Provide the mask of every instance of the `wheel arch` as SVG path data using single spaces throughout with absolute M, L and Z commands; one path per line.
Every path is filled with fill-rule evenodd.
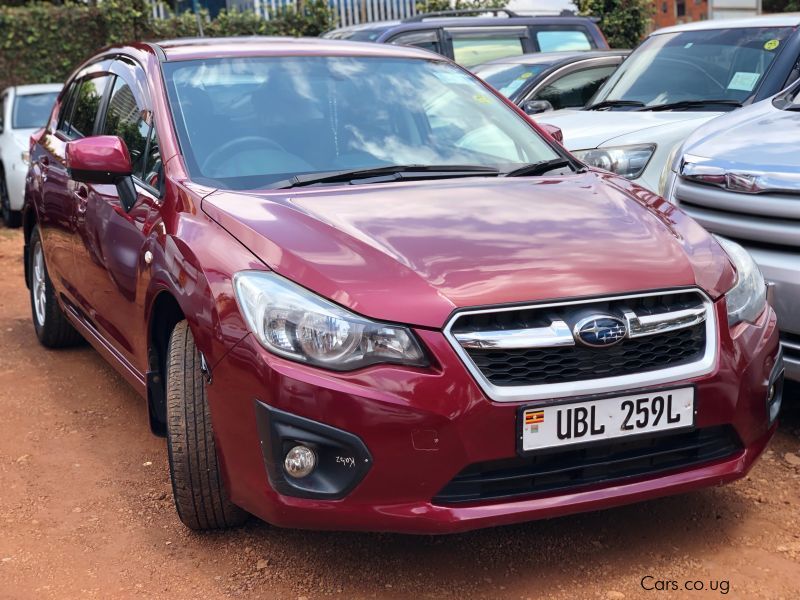
M 169 340 L 172 332 L 177 324 L 186 318 L 186 314 L 181 307 L 175 295 L 169 290 L 162 290 L 156 294 L 152 302 L 147 324 L 148 356 L 148 367 L 146 378 L 148 411 L 150 428 L 154 434 L 162 437 L 166 436 L 166 365 Z

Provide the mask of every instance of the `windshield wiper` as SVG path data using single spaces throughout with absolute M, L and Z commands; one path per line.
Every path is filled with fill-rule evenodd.
M 306 186 L 321 183 L 335 183 L 369 179 L 373 182 L 393 181 L 402 179 L 464 177 L 479 175 L 498 175 L 499 171 L 495 168 L 476 165 L 391 165 L 366 169 L 354 169 L 297 175 L 287 179 L 276 182 L 269 187 L 273 189 L 283 189 Z
M 554 159 L 547 160 L 529 164 L 518 168 L 503 174 L 503 176 L 508 177 L 533 176 L 541 175 L 556 169 L 567 167 L 574 167 L 574 163 L 568 159 L 559 157 Z
M 638 110 L 643 111 L 658 111 L 673 110 L 687 108 L 692 108 L 717 105 L 736 107 L 741 107 L 742 103 L 738 101 L 726 99 L 703 99 L 699 100 L 687 100 L 657 105 L 645 106 Z
M 645 107 L 644 103 L 640 101 L 622 100 L 606 100 L 591 105 L 584 108 L 584 110 L 597 110 L 618 107 Z

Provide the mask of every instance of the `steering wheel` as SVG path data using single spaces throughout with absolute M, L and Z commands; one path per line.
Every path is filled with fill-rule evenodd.
M 206 157 L 201 166 L 201 172 L 207 173 L 209 166 L 213 165 L 221 159 L 229 158 L 248 149 L 257 148 L 269 148 L 284 153 L 288 154 L 287 150 L 275 141 L 261 136 L 245 136 L 227 142 L 213 151 Z

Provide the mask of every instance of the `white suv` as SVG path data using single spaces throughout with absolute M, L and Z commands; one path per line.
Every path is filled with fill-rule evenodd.
M 9 227 L 19 227 L 21 220 L 21 213 L 24 197 L 25 179 L 28 169 L 28 152 L 30 135 L 39 128 L 44 127 L 58 94 L 62 88 L 62 84 L 42 84 L 6 88 L 0 95 L 0 207 L 4 223 Z
M 621 65 L 583 109 L 557 111 L 541 117 L 542 121 L 562 129 L 565 146 L 586 163 L 614 171 L 656 192 L 670 156 L 692 131 L 716 116 L 778 93 L 798 77 L 800 50 L 800 14 L 783 14 L 736 20 L 699 22 L 661 29 L 650 35 Z

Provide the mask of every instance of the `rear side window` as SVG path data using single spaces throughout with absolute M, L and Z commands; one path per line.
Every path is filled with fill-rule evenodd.
M 68 134 L 70 127 L 71 115 L 74 108 L 75 100 L 77 96 L 75 92 L 80 82 L 72 82 L 65 93 L 61 104 L 57 130 L 65 134 Z
M 438 54 L 442 54 L 437 32 L 432 30 L 426 31 L 417 31 L 400 34 L 391 39 L 389 43 L 396 45 L 401 45 L 417 47 L 434 52 Z
M 67 134 L 70 138 L 76 139 L 93 135 L 95 123 L 106 86 L 111 79 L 111 75 L 103 75 L 85 79 L 81 82 L 76 95 L 74 109 L 71 117 Z
M 604 66 L 595 68 L 580 70 L 566 75 L 542 88 L 530 99 L 543 100 L 549 101 L 554 109 L 584 107 L 606 79 L 615 71 L 616 66 Z
M 582 30 L 543 30 L 536 33 L 536 39 L 541 52 L 564 51 L 579 51 L 592 49 L 592 44 L 586 32 Z
M 522 55 L 525 51 L 523 41 L 527 34 L 527 30 L 513 31 L 495 31 L 485 28 L 479 32 L 473 31 L 467 32 L 451 31 L 454 59 L 455 61 L 465 67 L 470 67 L 496 59 Z

